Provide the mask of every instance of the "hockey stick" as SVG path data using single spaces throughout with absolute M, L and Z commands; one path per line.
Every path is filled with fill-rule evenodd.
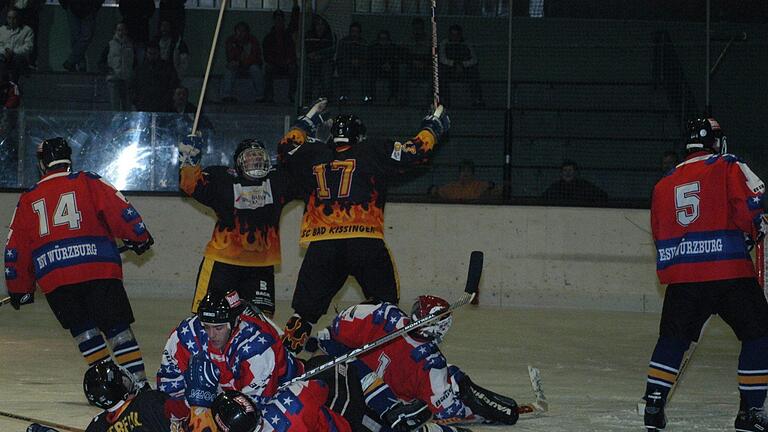
M 52 428 L 59 429 L 63 431 L 76 432 L 84 432 L 84 430 L 77 428 L 52 422 L 33 418 L 15 414 L 6 412 L 0 411 L 0 416 L 2 416 L 13 419 L 25 422 L 35 423 Z
M 205 96 L 211 68 L 215 52 L 221 25 L 227 1 L 228 0 L 218 0 L 221 1 L 218 18 L 215 29 L 212 42 L 207 65 L 195 115 L 193 124 L 190 135 L 195 135 L 197 131 L 203 103 Z
M 292 379 L 279 387 L 283 389 L 296 382 L 306 380 L 336 366 L 336 365 L 354 360 L 359 356 L 369 351 L 379 347 L 407 333 L 432 322 L 458 308 L 471 302 L 477 291 L 482 272 L 483 262 L 483 253 L 479 251 L 473 251 L 471 254 L 466 285 L 463 295 L 446 309 L 426 316 L 418 320 L 412 322 L 400 329 L 378 339 L 368 343 L 336 358 L 326 363 L 316 367 Z
M 433 105 L 436 109 L 440 102 L 439 91 L 439 75 L 438 68 L 439 70 L 438 53 L 437 28 L 436 15 L 436 6 L 437 0 L 431 0 L 431 8 L 432 44 L 432 48 L 433 86 Z
M 11 297 L 9 296 L 1 299 L 0 300 L 0 306 L 10 303 Z
M 711 317 L 707 319 L 702 327 L 698 340 L 691 342 L 691 345 L 685 354 L 678 372 L 677 377 L 668 394 L 666 400 L 666 405 L 669 405 L 678 387 L 684 376 L 684 375 L 692 361 L 694 355 L 699 344 L 700 344 L 706 329 L 711 319 Z M 637 411 L 638 415 L 644 415 L 646 403 L 643 399 L 637 404 Z

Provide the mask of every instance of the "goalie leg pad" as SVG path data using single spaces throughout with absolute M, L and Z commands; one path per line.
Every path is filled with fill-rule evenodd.
M 519 418 L 518 405 L 514 399 L 492 392 L 477 385 L 471 381 L 467 375 L 464 375 L 459 382 L 460 396 L 463 402 L 476 414 L 491 422 L 509 425 L 514 425 Z

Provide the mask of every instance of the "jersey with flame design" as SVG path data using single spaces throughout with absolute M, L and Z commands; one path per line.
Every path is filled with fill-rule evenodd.
M 367 141 L 357 145 L 335 150 L 319 142 L 308 143 L 307 133 L 295 127 L 281 140 L 279 151 L 282 163 L 305 191 L 305 206 L 299 241 L 304 244 L 320 240 L 351 238 L 383 238 L 383 221 L 388 179 L 399 174 L 414 166 L 428 162 L 436 143 L 436 137 L 428 130 L 421 130 L 416 136 L 405 142 L 372 143 Z
M 291 195 L 286 177 L 279 172 L 271 172 L 262 182 L 252 182 L 238 177 L 235 170 L 222 166 L 213 166 L 203 169 L 198 166 L 185 166 L 180 169 L 181 176 L 180 187 L 187 194 L 216 212 L 217 222 L 210 241 L 207 245 L 204 255 L 216 261 L 236 265 L 254 267 L 264 267 L 280 264 L 279 218 L 283 205 L 291 199 Z

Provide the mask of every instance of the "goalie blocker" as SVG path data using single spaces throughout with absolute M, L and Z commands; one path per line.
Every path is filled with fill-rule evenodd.
M 489 421 L 495 423 L 499 423 L 507 425 L 514 425 L 517 421 L 519 417 L 518 405 L 514 399 L 496 393 L 481 387 L 470 380 L 469 376 L 465 375 L 459 382 L 460 396 L 463 402 L 477 414 Z

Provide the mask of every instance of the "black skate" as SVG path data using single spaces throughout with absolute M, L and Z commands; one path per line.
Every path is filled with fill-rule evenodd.
M 768 431 L 768 416 L 762 408 L 751 408 L 747 410 L 740 410 L 736 417 L 734 426 L 736 431 L 747 432 L 763 432 Z
M 650 432 L 662 430 L 666 427 L 666 418 L 664 410 L 664 406 L 665 402 L 662 398 L 660 393 L 658 391 L 644 397 L 646 404 L 644 416 L 644 423 L 647 431 Z

